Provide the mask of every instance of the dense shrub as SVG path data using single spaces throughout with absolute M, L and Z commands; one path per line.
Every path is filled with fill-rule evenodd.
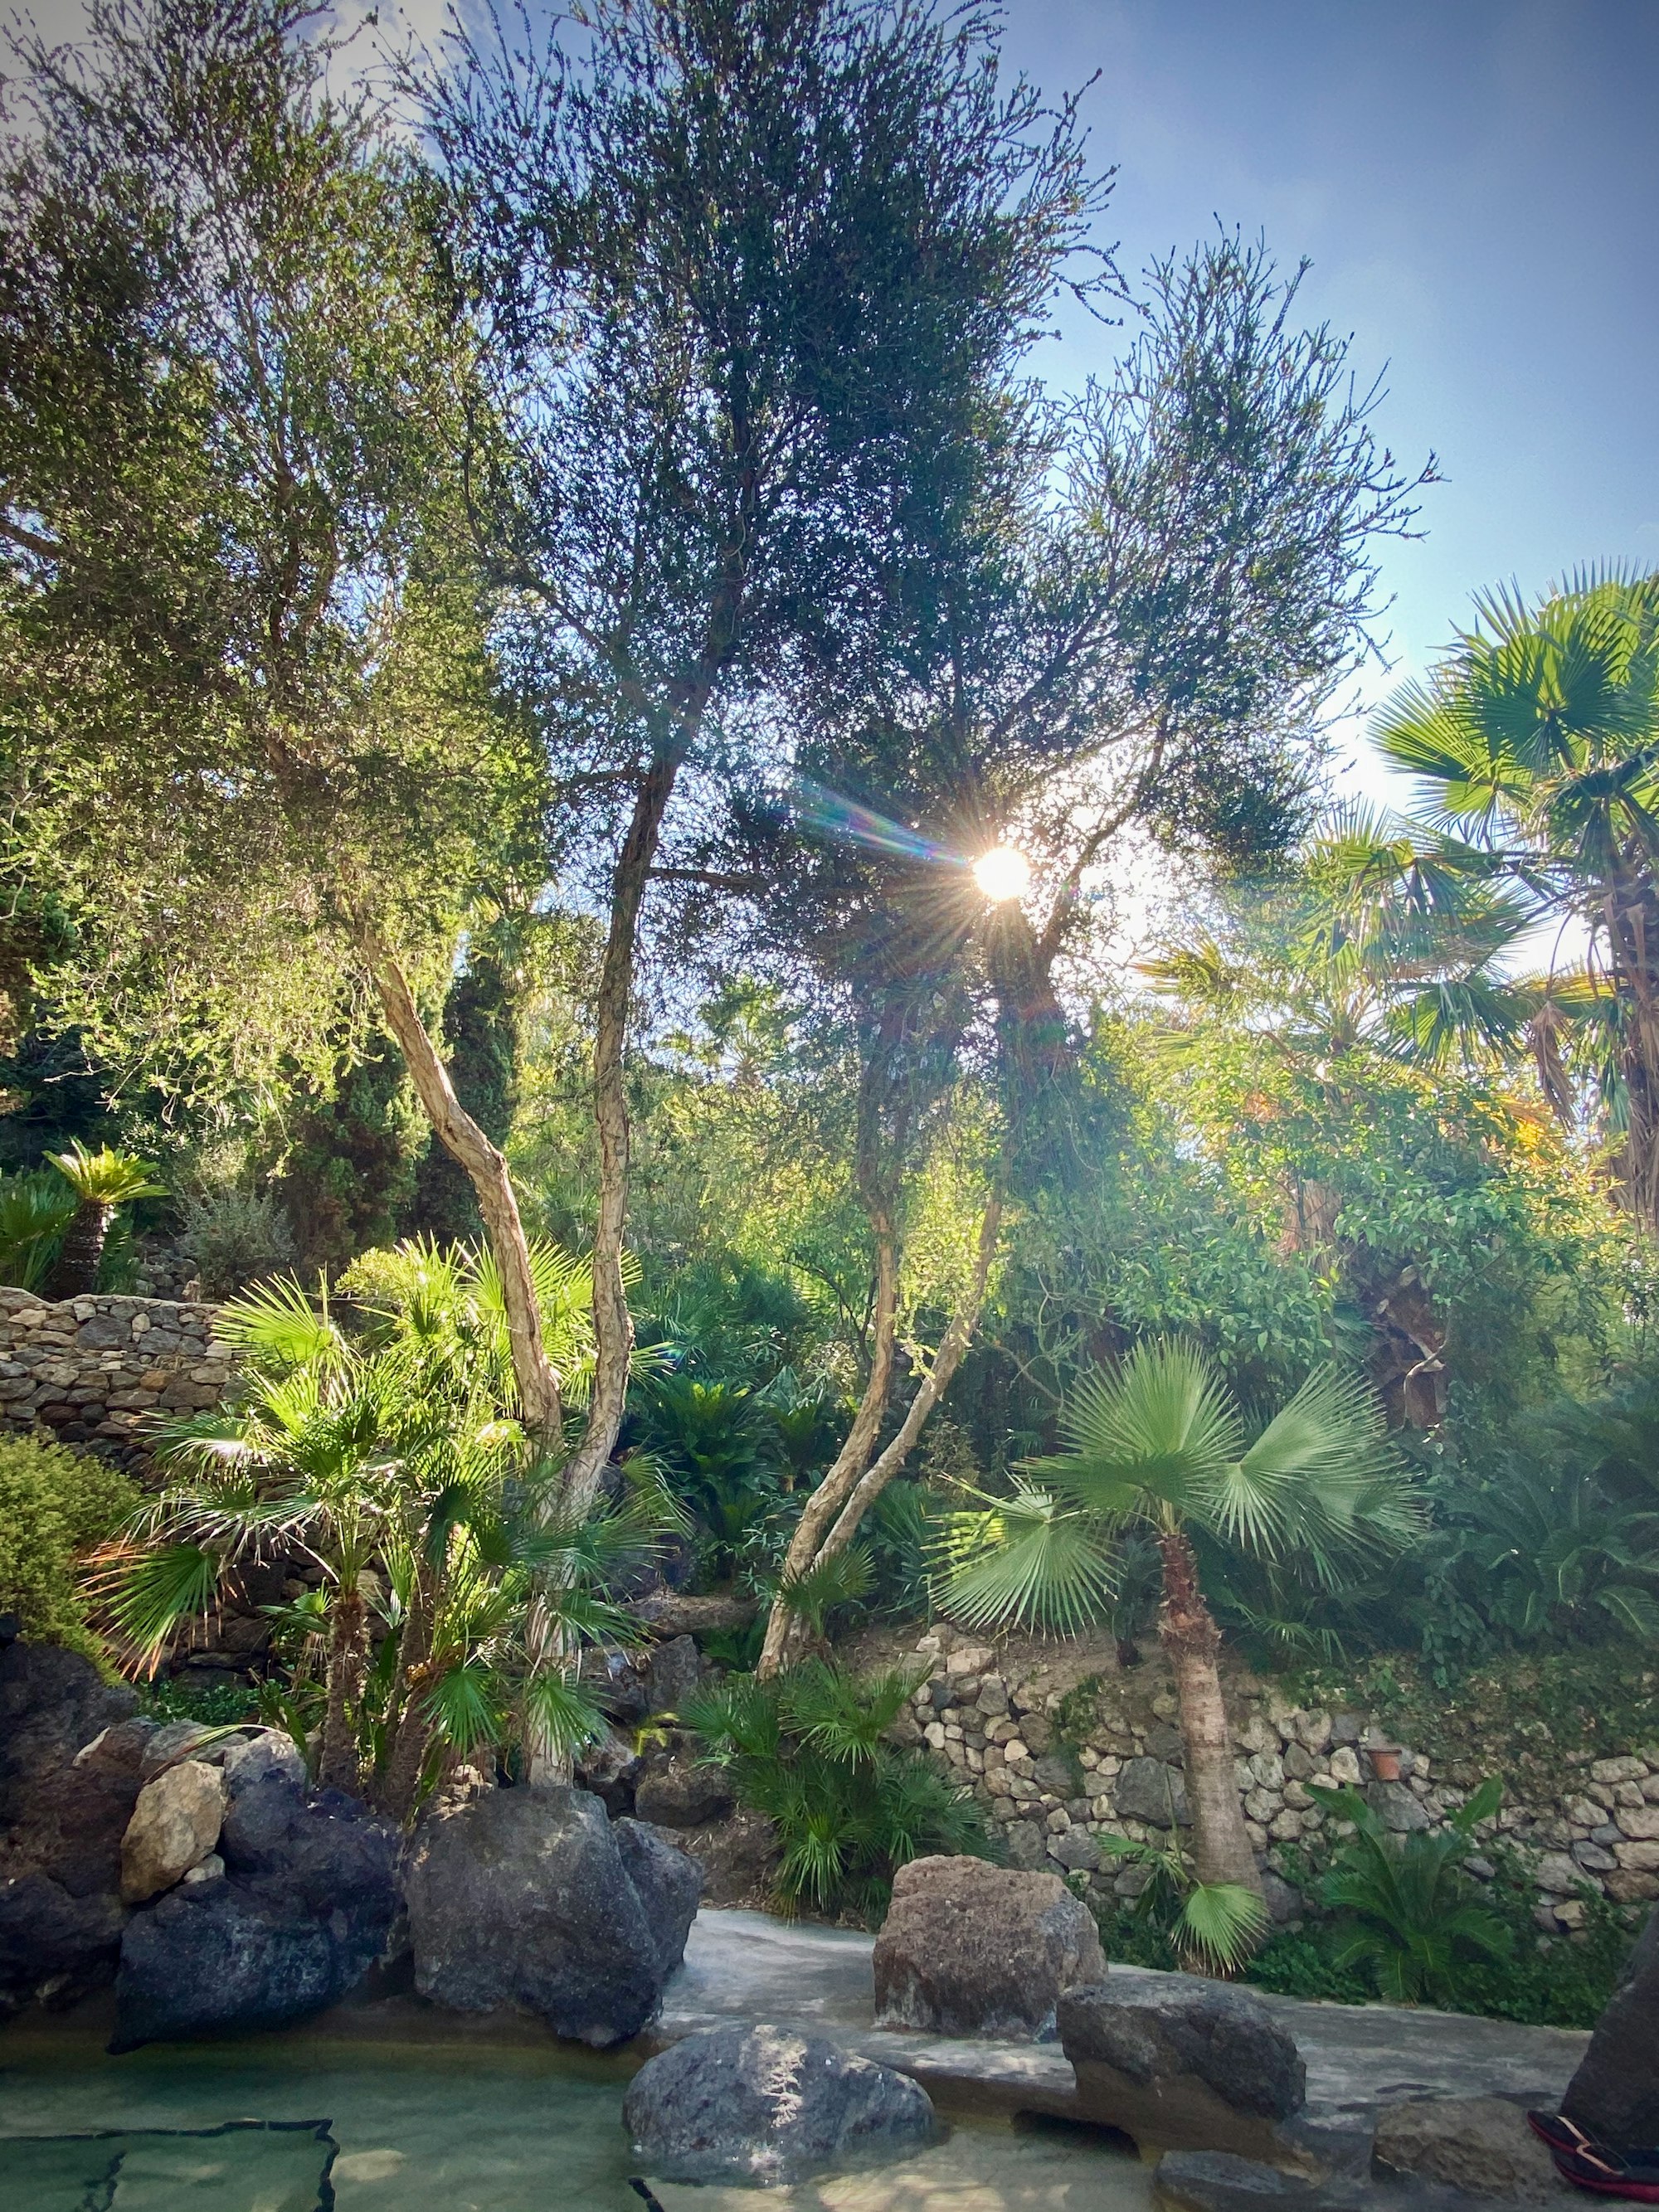
M 253 1282 L 291 1270 L 297 1256 L 295 1242 L 285 1212 L 272 1197 L 231 1190 L 194 1197 L 187 1202 L 179 1250 L 198 1272 L 203 1297 L 216 1301 L 234 1297 Z
M 875 1924 L 884 1912 L 896 1866 L 928 1853 L 995 1855 L 977 1805 L 923 1756 L 894 1749 L 884 1738 L 915 1687 L 915 1675 L 897 1669 L 861 1680 L 816 1659 L 769 1680 L 736 1675 L 686 1701 L 681 1717 L 706 1741 L 710 1760 L 725 1767 L 741 1806 L 768 1816 L 775 1825 L 780 1848 L 779 1900 L 792 1911 L 805 1903 L 824 1913 L 853 1911 Z
M 137 1486 L 100 1458 L 27 1437 L 0 1438 L 0 1609 L 18 1614 L 26 1638 L 63 1644 L 97 1657 L 100 1648 L 87 1626 L 87 1605 L 76 1581 L 76 1564 L 88 1551 L 112 1535 L 141 1501 Z

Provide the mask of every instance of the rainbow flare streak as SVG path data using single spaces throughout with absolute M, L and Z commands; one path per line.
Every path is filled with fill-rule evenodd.
M 898 857 L 967 869 L 970 863 L 960 853 L 865 805 L 806 779 L 799 779 L 791 801 L 800 821 L 832 838 Z

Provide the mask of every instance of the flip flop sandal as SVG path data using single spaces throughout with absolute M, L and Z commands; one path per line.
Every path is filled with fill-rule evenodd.
M 1525 2116 L 1530 2129 L 1553 2150 L 1582 2152 L 1597 2148 L 1593 2140 L 1573 2122 L 1564 2116 L 1530 2109 Z
M 1553 2163 L 1564 2179 L 1582 2190 L 1659 2206 L 1659 2164 L 1627 2161 L 1618 2154 L 1596 2147 L 1585 2151 L 1553 2149 Z

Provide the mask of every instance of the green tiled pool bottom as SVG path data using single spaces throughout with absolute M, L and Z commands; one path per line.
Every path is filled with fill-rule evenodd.
M 112 2060 L 90 2036 L 12 2031 L 0 2035 L 0 2203 L 6 2212 L 641 2212 L 620 2112 L 631 2063 L 562 2050 L 368 2042 L 297 2034 L 215 2045 L 153 2046 Z M 772 2192 L 655 2186 L 665 2212 L 1146 2212 L 1149 2177 L 1132 2157 L 1081 2132 L 957 2123 L 933 2148 L 888 2167 Z

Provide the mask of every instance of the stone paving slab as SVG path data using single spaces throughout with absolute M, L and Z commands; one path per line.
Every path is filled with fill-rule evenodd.
M 1073 2115 L 1073 2071 L 1058 2045 L 939 2038 L 873 2028 L 872 1936 L 779 1920 L 757 1911 L 703 1908 L 692 1925 L 684 1965 L 670 1982 L 652 2036 L 665 2044 L 732 2016 L 807 2027 L 916 2076 L 942 2104 Z M 1291 2027 L 1308 2069 L 1307 2126 L 1319 2136 L 1366 2136 L 1377 2104 L 1410 2096 L 1496 2094 L 1531 2103 L 1556 2105 L 1589 2039 L 1584 2031 L 1532 2027 L 1423 2009 L 1316 2002 L 1253 1991 Z M 1158 1979 L 1151 1970 L 1114 1965 L 1112 1975 Z

